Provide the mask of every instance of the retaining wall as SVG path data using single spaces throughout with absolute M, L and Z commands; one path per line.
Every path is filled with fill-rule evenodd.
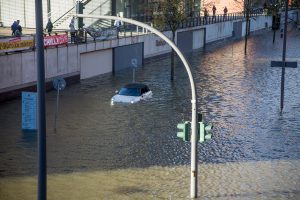
M 70 45 L 66 47 L 51 48 L 45 49 L 45 76 L 48 81 L 52 81 L 53 77 L 62 76 L 62 77 L 77 76 L 82 72 L 87 73 L 82 77 L 91 77 L 91 74 L 98 75 L 103 73 L 112 72 L 114 66 L 109 61 L 113 59 L 113 54 L 106 51 L 122 46 L 143 43 L 144 51 L 144 58 L 148 58 L 164 54 L 170 52 L 171 50 L 170 46 L 157 36 L 152 34 L 145 34 L 147 35 L 142 35 L 106 41 L 99 41 L 90 43 L 75 45 Z M 36 59 L 36 54 L 33 50 L 32 52 L 24 52 L 0 56 L 0 94 L 29 86 L 35 85 L 37 80 Z M 182 29 L 178 30 L 175 41 L 179 41 L 177 37 L 182 32 L 192 32 L 191 37 L 192 35 L 192 48 L 195 49 L 203 47 L 207 43 L 231 37 L 233 33 L 233 23 L 236 21 L 230 21 L 226 22 L 197 27 Z M 272 18 L 268 16 L 258 16 L 255 20 L 251 20 L 251 31 L 267 28 L 270 28 L 272 22 Z M 98 58 L 106 60 L 104 63 L 94 61 L 93 66 L 88 70 L 82 70 L 89 63 L 86 58 L 92 59 L 94 60 Z M 97 63 L 99 67 L 105 63 L 107 63 L 112 66 L 102 66 L 104 70 L 97 69 Z M 242 34 L 244 37 L 245 22 L 242 22 Z M 164 32 L 170 39 L 171 37 L 171 32 Z M 130 66 L 120 66 L 117 68 L 124 68 Z M 84 55 L 84 61 L 81 60 Z M 94 72 L 90 70 L 95 69 Z

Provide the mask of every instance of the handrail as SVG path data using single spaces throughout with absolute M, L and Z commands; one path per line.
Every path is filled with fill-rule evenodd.
M 53 22 L 53 25 L 57 22 L 68 14 L 74 9 L 75 9 L 76 5 L 74 6 L 65 13 L 58 18 L 58 19 Z
M 83 5 L 86 5 L 91 1 L 93 0 L 86 0 L 84 3 L 84 0 L 81 0 L 81 3 L 83 3 Z
M 107 0 L 101 4 L 96 8 L 89 13 L 87 14 L 91 14 L 99 8 L 100 8 L 109 1 L 111 0 Z M 92 0 L 87 0 L 90 1 Z
M 94 12 L 100 8 L 100 10 L 102 6 L 106 4 L 106 3 L 110 1 L 111 0 L 107 0 L 101 4 L 96 8 L 87 14 L 93 14 Z M 100 21 L 101 21 L 103 20 L 99 19 L 89 25 L 88 27 L 94 26 L 96 24 Z M 106 15 L 105 13 L 104 15 Z

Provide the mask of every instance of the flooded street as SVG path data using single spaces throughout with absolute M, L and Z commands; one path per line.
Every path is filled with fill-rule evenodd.
M 46 93 L 47 124 L 48 200 L 117 199 L 189 199 L 190 179 L 190 144 L 176 137 L 177 123 L 191 119 L 191 91 L 187 74 L 179 59 L 176 64 L 174 81 L 170 82 L 170 58 L 165 58 L 147 63 L 136 71 L 136 80 L 148 85 L 153 92 L 152 100 L 130 105 L 110 105 L 110 99 L 114 94 L 115 90 L 132 81 L 132 73 L 130 69 L 112 74 L 101 75 L 67 87 L 61 94 L 56 134 L 54 130 L 54 117 L 56 106 L 56 91 Z M 206 49 L 189 53 L 186 59 L 190 62 L 197 89 L 198 111 L 203 113 L 205 120 L 214 123 L 213 140 L 198 144 L 199 170 L 198 196 L 204 199 L 300 199 L 300 35 L 300 31 L 290 31 L 287 40 L 287 61 L 298 61 L 298 68 L 286 68 L 285 97 L 283 113 L 280 117 L 280 90 L 281 68 L 270 68 L 271 60 L 281 61 L 282 57 L 282 39 L 278 36 L 274 45 L 272 43 L 272 32 L 267 32 L 251 37 L 248 42 L 248 54 L 244 56 L 244 41 L 223 41 L 208 45 Z M 0 200 L 22 199 L 27 200 L 36 199 L 37 181 L 37 138 L 35 133 L 21 133 L 21 99 L 0 103 Z

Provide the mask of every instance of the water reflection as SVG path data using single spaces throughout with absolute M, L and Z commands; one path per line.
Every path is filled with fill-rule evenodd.
M 190 145 L 176 138 L 176 123 L 191 118 L 190 85 L 184 68 L 178 60 L 174 84 L 169 81 L 169 59 L 162 59 L 145 65 L 136 71 L 136 79 L 148 85 L 153 92 L 153 98 L 149 101 L 131 105 L 110 105 L 110 98 L 114 95 L 114 91 L 132 80 L 132 71 L 126 70 L 118 73 L 114 76 L 108 74 L 83 81 L 79 84 L 69 86 L 61 93 L 59 114 L 57 124 L 57 133 L 54 132 L 54 114 L 56 103 L 56 92 L 47 93 L 46 99 L 47 111 L 47 133 L 48 171 L 50 175 L 49 194 L 53 195 L 52 199 L 139 199 L 185 199 L 189 193 L 189 179 Z M 300 119 L 300 88 L 299 69 L 286 69 L 286 81 L 285 106 L 283 116 L 279 116 L 280 81 L 281 70 L 270 67 L 270 59 L 280 59 L 280 44 L 271 45 L 271 33 L 270 32 L 249 39 L 249 55 L 243 56 L 243 41 L 236 41 L 222 45 L 216 44 L 209 46 L 204 50 L 191 53 L 187 57 L 193 67 L 198 96 L 199 109 L 204 115 L 205 119 L 214 123 L 214 140 L 199 145 L 200 182 L 201 196 L 210 199 L 255 199 L 259 198 L 276 199 L 299 197 Z M 13 187 L 30 187 L 27 183 L 33 183 L 36 172 L 36 138 L 31 135 L 23 135 L 20 129 L 20 99 L 0 105 L 0 184 L 0 194 L 5 191 L 5 195 L 10 195 Z M 287 57 L 299 60 L 300 40 L 299 34 L 288 41 Z M 35 195 L 32 187 L 28 195 Z M 22 176 L 26 182 L 20 181 L 17 177 Z

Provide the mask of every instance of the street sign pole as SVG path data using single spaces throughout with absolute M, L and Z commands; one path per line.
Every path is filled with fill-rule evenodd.
M 135 83 L 135 72 L 138 65 L 137 64 L 137 59 L 135 58 L 134 57 L 131 61 L 132 66 L 133 70 L 133 83 Z
M 38 140 L 38 200 L 46 200 L 47 194 L 47 186 L 46 163 L 46 124 L 45 109 L 46 111 L 45 104 L 45 75 L 44 52 L 43 28 L 42 0 L 35 0 L 36 27 L 36 40 L 37 62 L 37 82 L 38 104 L 38 113 L 37 111 L 38 116 L 37 120 Z
M 286 0 L 285 3 L 285 10 L 284 29 L 284 35 L 283 46 L 282 61 L 271 61 L 271 67 L 280 67 L 282 68 L 281 81 L 281 89 L 280 108 L 280 113 L 281 115 L 283 110 L 284 104 L 284 96 L 285 70 L 286 67 L 295 68 L 297 68 L 297 61 L 293 62 L 287 62 L 286 59 L 286 48 L 287 32 L 287 28 L 288 10 L 288 0 Z
M 285 67 L 286 51 L 286 46 L 287 30 L 287 26 L 288 10 L 288 0 L 285 0 L 285 15 L 284 32 L 283 48 L 282 61 L 282 68 L 281 85 L 281 101 L 280 105 L 281 113 L 282 114 L 284 103 L 284 90 L 285 74 Z
M 59 103 L 59 93 L 60 89 L 57 90 L 56 106 L 55 118 L 54 123 L 54 132 L 56 132 L 57 122 L 58 113 Z
M 53 80 L 53 87 L 57 90 L 57 94 L 56 109 L 55 115 L 54 126 L 54 130 L 56 133 L 56 127 L 57 123 L 55 122 L 57 122 L 59 107 L 59 98 L 60 90 L 64 90 L 65 86 L 66 88 L 66 83 L 64 79 L 60 77 L 58 77 Z

